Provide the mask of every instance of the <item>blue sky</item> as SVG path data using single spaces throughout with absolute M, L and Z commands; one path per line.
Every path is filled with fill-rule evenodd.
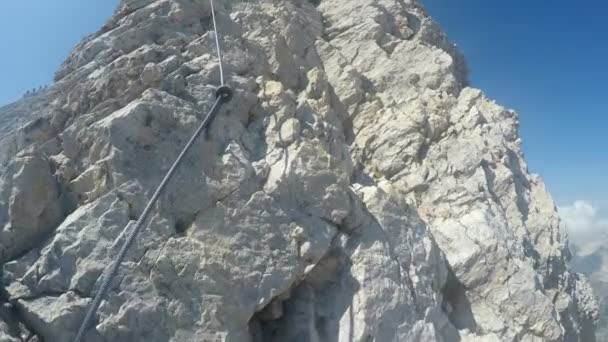
M 608 15 L 608 5 L 599 0 L 581 2 L 561 0 L 545 1 L 514 0 L 506 1 L 471 0 L 422 0 L 452 40 L 459 45 L 467 57 L 473 86 L 480 88 L 499 103 L 520 112 L 524 146 L 531 171 L 541 174 L 558 203 L 563 206 L 572 204 L 576 200 L 590 201 L 601 211 L 608 209 L 608 138 L 606 134 L 608 123 L 608 27 L 604 20 Z M 18 98 L 28 89 L 50 83 L 54 72 L 74 45 L 85 35 L 98 29 L 112 12 L 119 0 L 21 0 L 17 1 L 3 1 L 0 5 L 0 41 L 4 45 L 0 59 L 0 106 Z
M 29 89 L 50 83 L 56 70 L 76 43 L 87 34 L 94 32 L 109 18 L 119 0 L 8 0 L 0 2 L 0 41 L 2 45 L 2 53 L 0 53 L 0 107 L 17 99 Z

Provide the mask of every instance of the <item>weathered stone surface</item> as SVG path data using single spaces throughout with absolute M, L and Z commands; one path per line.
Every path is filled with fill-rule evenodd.
M 586 280 L 569 269 L 567 240 L 553 203 L 540 178 L 527 172 L 517 131 L 518 115 L 488 100 L 481 91 L 468 87 L 465 60 L 416 1 L 385 0 L 323 1 L 230 1 L 217 2 L 218 25 L 222 33 L 227 77 L 236 94 L 192 150 L 157 205 L 151 219 L 130 252 L 86 340 L 91 341 L 427 341 L 589 341 L 598 312 Z M 48 342 L 70 340 L 99 284 L 99 278 L 124 239 L 123 227 L 130 228 L 179 151 L 212 104 L 219 73 L 207 0 L 124 1 L 101 30 L 81 42 L 56 74 L 56 82 L 45 94 L 50 102 L 39 119 L 6 136 L 14 143 L 3 154 L 0 187 L 0 262 L 3 266 L 1 291 L 17 313 L 11 319 L 24 324 Z M 0 335 L 19 340 L 10 324 L 0 324 Z M 15 116 L 12 106 L 0 113 L 7 120 Z
M 25 151 L 14 159 L 5 169 L 0 179 L 0 224 L 2 228 L 0 232 L 0 263 L 6 262 L 32 247 L 53 230 L 62 217 L 63 213 L 58 185 L 55 179 L 49 160 L 40 152 L 29 152 Z

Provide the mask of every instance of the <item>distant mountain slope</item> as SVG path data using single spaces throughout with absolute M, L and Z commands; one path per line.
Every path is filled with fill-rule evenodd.
M 595 239 L 587 240 L 578 244 L 572 244 L 573 258 L 571 263 L 574 271 L 584 274 L 588 277 L 594 292 L 599 300 L 599 308 L 600 312 L 596 335 L 598 341 L 608 341 L 608 246 L 608 234 L 598 234 Z

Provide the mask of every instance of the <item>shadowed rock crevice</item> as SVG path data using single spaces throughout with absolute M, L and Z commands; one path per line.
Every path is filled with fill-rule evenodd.
M 312 271 L 302 281 L 286 292 L 277 296 L 266 306 L 252 317 L 249 323 L 252 342 L 302 341 L 335 342 L 341 340 L 355 340 L 356 321 L 353 312 L 353 307 L 349 305 L 355 295 L 360 288 L 358 281 L 349 273 L 349 263 L 344 254 L 337 249 L 333 249 L 328 256 L 322 259 Z M 344 322 L 349 327 L 345 330 L 340 328 L 339 322 Z
M 9 302 L 9 296 L 4 290 L 0 288 L 0 340 L 8 342 L 44 342 L 41 336 L 28 321 L 19 308 Z
M 477 328 L 476 325 L 475 318 L 471 310 L 471 304 L 467 297 L 466 290 L 464 286 L 455 276 L 450 269 L 447 279 L 442 292 L 443 294 L 443 301 L 442 308 L 447 314 L 451 322 L 457 329 L 462 330 L 466 329 L 471 332 L 475 333 Z

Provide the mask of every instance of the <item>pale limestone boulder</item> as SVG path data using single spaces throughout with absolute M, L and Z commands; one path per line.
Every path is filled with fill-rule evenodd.
M 63 216 L 63 210 L 59 191 L 59 187 L 55 178 L 48 159 L 42 154 L 38 152 L 24 152 L 15 158 L 6 168 L 0 179 L 0 224 L 2 228 L 0 232 L 0 263 L 3 263 L 32 248 L 56 228 Z
M 41 298 L 31 299 L 19 299 L 17 305 L 22 314 L 24 320 L 28 321 L 34 331 L 35 331 L 46 341 L 68 341 L 73 338 L 80 322 L 80 317 L 85 314 L 86 306 L 91 300 L 87 298 L 81 298 L 76 294 L 72 292 L 67 292 L 57 297 L 53 296 L 46 296 Z

